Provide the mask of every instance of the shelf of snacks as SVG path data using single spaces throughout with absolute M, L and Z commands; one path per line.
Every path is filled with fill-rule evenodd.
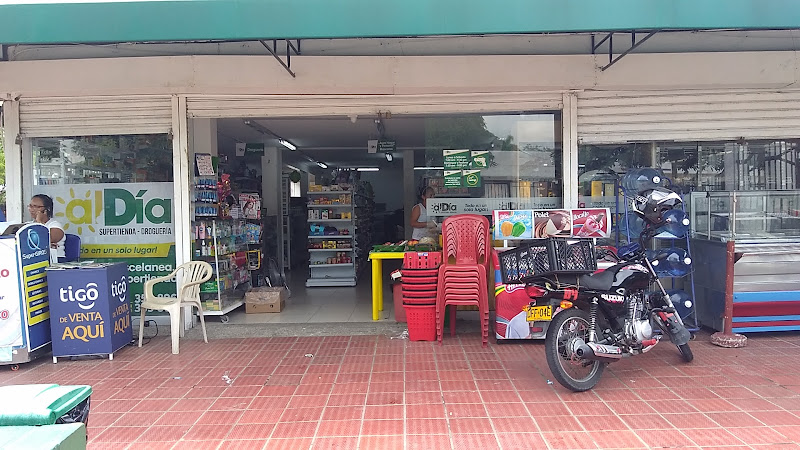
M 309 266 L 310 275 L 306 283 L 306 287 L 331 286 L 355 286 L 356 282 L 355 269 L 355 257 L 353 236 L 356 230 L 353 194 L 347 185 L 321 186 L 311 184 L 307 193 L 309 199 L 307 212 L 309 225 L 308 242 Z

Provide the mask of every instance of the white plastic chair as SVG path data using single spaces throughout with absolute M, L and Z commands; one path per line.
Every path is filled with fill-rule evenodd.
M 143 333 L 145 321 L 145 313 L 146 309 L 167 311 L 170 315 L 172 347 L 172 354 L 179 354 L 179 336 L 183 338 L 182 313 L 182 307 L 186 306 L 193 307 L 198 308 L 204 341 L 208 342 L 200 296 L 200 285 L 211 278 L 213 271 L 212 267 L 209 263 L 202 261 L 192 261 L 179 266 L 171 273 L 165 276 L 151 279 L 146 282 L 144 288 L 145 299 L 141 304 L 141 316 L 139 332 L 139 347 L 142 347 Z M 154 285 L 161 282 L 172 281 L 179 273 L 181 275 L 176 297 L 158 297 L 154 295 L 153 290 Z

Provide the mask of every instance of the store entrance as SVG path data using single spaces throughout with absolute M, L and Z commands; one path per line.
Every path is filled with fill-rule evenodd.
M 210 198 L 194 212 L 194 221 L 216 222 L 215 230 L 204 224 L 205 241 L 196 236 L 194 252 L 209 260 L 229 260 L 231 254 L 246 250 L 246 258 L 238 256 L 219 270 L 236 272 L 231 280 L 221 280 L 217 287 L 220 293 L 231 288 L 243 297 L 245 291 L 283 278 L 291 293 L 278 313 L 245 313 L 246 308 L 228 302 L 227 318 L 234 323 L 373 322 L 372 277 L 369 253 L 375 245 L 396 244 L 400 248 L 411 236 L 410 217 L 424 187 L 432 188 L 436 198 L 454 205 L 470 205 L 475 199 L 493 208 L 543 205 L 561 207 L 561 125 L 558 113 L 502 113 L 494 115 L 429 115 L 393 117 L 242 118 L 196 119 L 189 125 L 203 133 L 192 131 L 194 159 L 207 154 L 215 169 L 208 181 L 218 187 L 216 195 L 203 194 L 204 177 L 195 167 L 195 190 Z M 402 264 L 399 260 L 384 260 L 382 271 L 384 308 L 378 319 L 394 322 L 390 274 Z M 211 232 L 215 234 L 215 250 L 201 248 Z M 248 248 L 244 249 L 224 234 L 242 237 Z M 216 136 L 216 142 L 203 143 L 202 136 Z M 443 220 L 446 215 L 431 213 L 431 220 Z M 231 268 L 246 264 L 249 270 Z

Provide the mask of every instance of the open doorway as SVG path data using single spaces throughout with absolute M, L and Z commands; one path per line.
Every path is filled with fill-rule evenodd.
M 281 314 L 244 314 L 242 307 L 228 314 L 233 322 L 372 322 L 371 268 L 367 258 L 374 244 L 399 243 L 410 238 L 409 217 L 422 189 L 432 187 L 437 198 L 457 208 L 439 214 L 438 221 L 479 199 L 495 208 L 546 206 L 562 206 L 561 115 L 549 112 L 454 115 L 426 115 L 394 117 L 236 118 L 214 119 L 212 128 L 217 138 L 210 146 L 219 164 L 219 176 L 227 176 L 233 192 L 258 195 L 262 203 L 260 246 L 264 262 L 272 258 L 283 269 L 292 294 Z M 465 182 L 467 170 L 449 168 L 445 150 L 458 150 L 479 158 L 481 165 L 473 168 L 469 161 L 470 183 Z M 401 262 L 387 262 L 383 269 L 385 306 L 379 318 L 394 321 L 389 275 Z M 260 270 L 251 271 L 249 285 L 258 286 L 270 275 L 262 263 Z M 203 145 L 194 145 L 194 153 L 202 153 Z

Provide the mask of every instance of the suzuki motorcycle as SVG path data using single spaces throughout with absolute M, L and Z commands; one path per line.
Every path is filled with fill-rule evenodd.
M 689 362 L 694 358 L 689 343 L 691 337 L 657 275 L 655 267 L 662 263 L 666 255 L 646 252 L 647 243 L 666 226 L 688 227 L 688 219 L 683 211 L 675 208 L 681 204 L 680 195 L 660 187 L 642 192 L 633 199 L 632 210 L 644 219 L 645 225 L 638 242 L 619 249 L 614 257 L 617 262 L 603 271 L 585 275 L 570 275 L 556 274 L 530 279 L 528 283 L 539 287 L 545 294 L 532 309 L 542 309 L 545 316 L 553 312 L 545 340 L 546 359 L 553 376 L 565 387 L 576 392 L 589 390 L 598 383 L 607 364 L 622 358 L 649 352 L 664 336 L 676 345 L 684 361 Z

